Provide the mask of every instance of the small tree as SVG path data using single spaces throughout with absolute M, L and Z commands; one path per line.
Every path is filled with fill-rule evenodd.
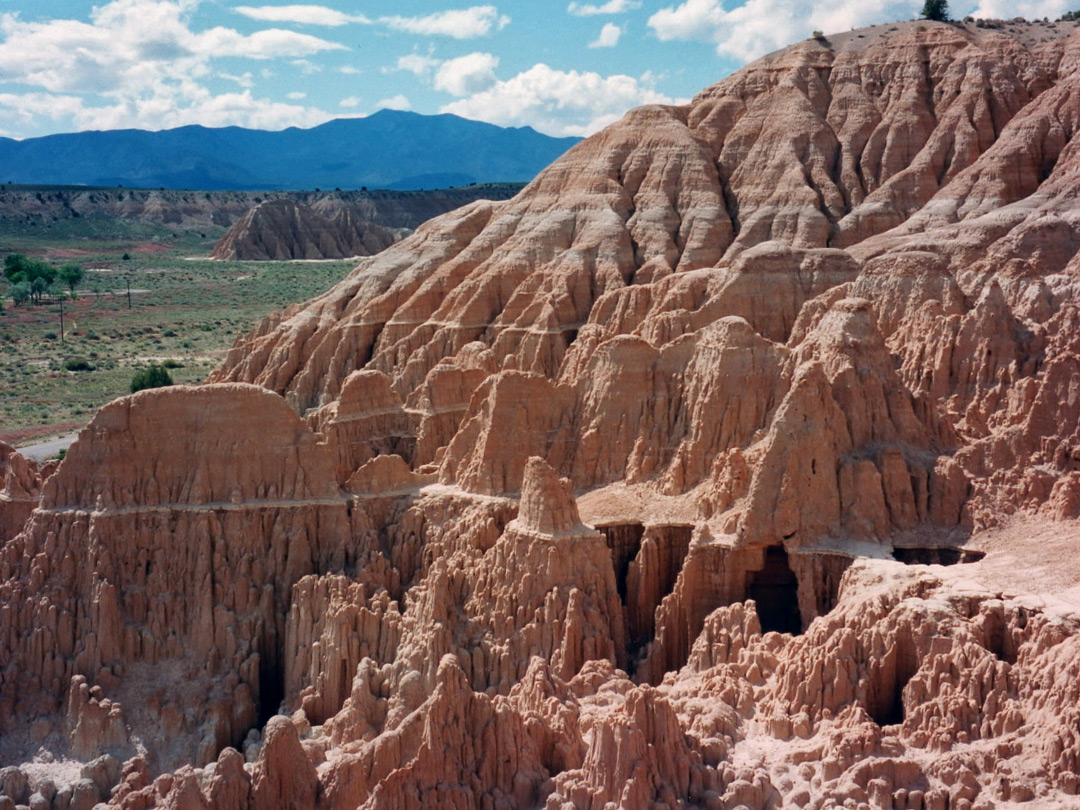
M 923 19 L 934 21 L 945 21 L 949 20 L 948 0 L 926 0 L 920 15 Z
M 31 291 L 30 284 L 26 282 L 18 282 L 12 286 L 11 294 L 15 307 L 30 300 L 31 296 Z
M 167 370 L 156 363 L 151 363 L 149 367 L 139 370 L 133 377 L 131 383 L 131 392 L 135 393 L 142 390 L 173 385 L 173 381 Z
M 58 278 L 67 286 L 74 297 L 75 288 L 85 279 L 85 272 L 81 266 L 75 263 L 71 263 L 62 266 L 58 272 Z

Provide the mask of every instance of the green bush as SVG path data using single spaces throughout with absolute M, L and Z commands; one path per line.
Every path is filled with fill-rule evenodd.
M 132 393 L 147 389 L 169 386 L 174 383 L 166 368 L 153 362 L 148 367 L 140 370 L 133 376 L 130 387 Z
M 162 364 L 164 368 L 169 369 L 175 369 L 183 367 L 183 363 L 176 359 L 172 358 L 167 358 L 169 359 L 164 360 Z
M 65 359 L 63 365 L 66 370 L 75 372 L 82 371 L 92 371 L 93 367 L 86 358 L 78 357 L 72 357 Z

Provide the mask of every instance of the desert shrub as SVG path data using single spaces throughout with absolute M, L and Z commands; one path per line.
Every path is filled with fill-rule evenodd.
M 149 366 L 136 372 L 132 379 L 130 388 L 132 393 L 147 389 L 169 386 L 173 384 L 173 380 L 167 370 L 162 366 L 152 362 Z
M 93 367 L 86 358 L 80 357 L 70 357 L 65 359 L 63 365 L 66 370 L 75 372 L 84 371 L 92 371 Z
M 163 361 L 162 366 L 167 369 L 175 369 L 183 367 L 183 363 L 176 359 L 173 358 L 169 358 Z

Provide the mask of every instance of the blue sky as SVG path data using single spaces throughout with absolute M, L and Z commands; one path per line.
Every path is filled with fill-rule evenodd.
M 332 118 L 367 115 L 386 106 L 426 113 L 449 112 L 506 126 L 530 125 L 551 135 L 589 135 L 639 104 L 682 102 L 753 58 L 809 35 L 816 27 L 828 32 L 915 16 L 922 0 L 596 0 L 592 2 L 490 2 L 451 4 L 417 0 L 306 3 L 289 0 L 0 0 L 0 135 L 22 138 L 67 131 L 132 127 L 160 129 L 189 124 L 247 126 L 268 129 L 316 125 Z M 1069 9 L 1071 0 L 953 0 L 953 15 L 1055 17 Z

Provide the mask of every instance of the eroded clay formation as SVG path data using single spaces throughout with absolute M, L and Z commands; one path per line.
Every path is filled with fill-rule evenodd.
M 365 219 L 362 208 L 345 204 L 339 200 L 324 200 L 319 210 L 292 199 L 283 198 L 264 201 L 245 213 L 222 237 L 214 247 L 211 258 L 230 260 L 304 260 L 337 259 L 372 256 L 395 242 L 394 234 L 387 229 Z
M 437 219 L 360 266 L 331 292 L 263 323 L 234 347 L 208 386 L 147 391 L 102 408 L 56 470 L 38 470 L 6 450 L 0 458 L 0 763 L 0 810 L 88 810 L 101 800 L 125 810 L 320 808 L 883 808 L 937 810 L 1080 807 L 1080 450 L 1080 210 L 1074 194 L 1080 171 L 1080 29 L 1072 24 L 961 25 L 902 23 L 801 43 L 742 69 L 681 108 L 645 107 L 570 151 L 510 202 L 478 202 Z

